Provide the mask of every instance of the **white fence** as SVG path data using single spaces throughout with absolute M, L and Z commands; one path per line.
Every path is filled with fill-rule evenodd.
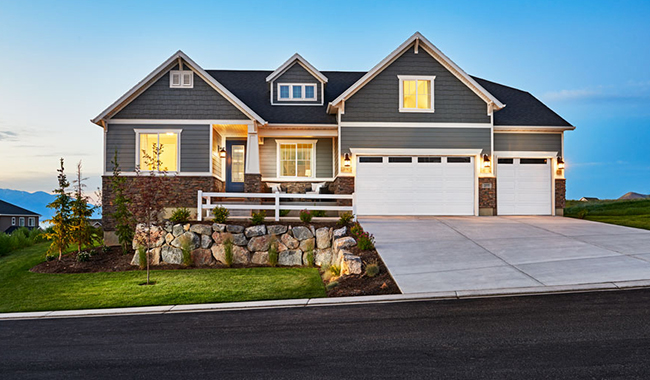
M 231 210 L 275 210 L 275 221 L 280 221 L 280 210 L 312 210 L 335 211 L 349 211 L 356 216 L 356 203 L 354 194 L 297 194 L 275 193 L 226 193 L 204 192 L 199 189 L 197 197 L 197 220 L 202 221 L 204 217 L 208 217 L 211 213 L 213 209 L 219 206 Z M 281 203 L 281 200 L 308 200 L 312 201 L 321 200 L 352 200 L 352 206 L 340 206 L 311 204 L 305 205 L 300 205 L 290 202 Z M 226 203 L 222 201 L 213 202 L 213 198 L 245 198 L 249 200 L 254 199 L 273 199 L 274 203 L 267 202 L 234 203 Z

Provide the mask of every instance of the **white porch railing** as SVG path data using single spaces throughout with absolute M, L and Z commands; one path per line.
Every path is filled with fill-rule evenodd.
M 197 197 L 197 220 L 202 221 L 204 217 L 208 217 L 211 213 L 213 209 L 219 206 L 231 210 L 275 210 L 275 221 L 280 221 L 280 210 L 309 210 L 338 211 L 350 211 L 356 218 L 356 203 L 355 194 L 298 194 L 276 193 L 226 193 L 204 192 L 199 189 Z M 312 205 L 298 205 L 290 203 L 281 203 L 281 200 L 288 200 L 286 199 L 329 200 L 352 200 L 352 206 Z M 273 199 L 275 203 L 263 203 L 265 202 L 247 204 L 239 203 L 226 203 L 222 201 L 213 202 L 212 198 L 235 198 L 258 199 Z

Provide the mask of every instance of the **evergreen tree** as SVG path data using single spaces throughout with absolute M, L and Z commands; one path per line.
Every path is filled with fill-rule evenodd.
M 113 166 L 113 175 L 111 178 L 111 185 L 114 197 L 113 202 L 116 210 L 110 215 L 115 221 L 115 231 L 124 254 L 128 253 L 133 241 L 135 225 L 134 217 L 129 207 L 131 203 L 131 199 L 127 196 L 126 179 L 121 174 L 121 170 L 118 161 L 118 154 L 116 150 L 112 162 Z
M 57 197 L 47 207 L 55 210 L 55 215 L 50 219 L 45 221 L 52 223 L 51 232 L 45 234 L 45 238 L 52 241 L 48 252 L 53 253 L 58 252 L 60 261 L 63 251 L 72 243 L 71 226 L 71 198 L 67 189 L 70 185 L 64 171 L 64 159 L 60 158 L 60 169 L 57 169 L 59 187 L 53 191 Z
M 93 234 L 93 229 L 90 223 L 90 217 L 91 217 L 95 207 L 90 204 L 88 197 L 84 194 L 83 189 L 86 186 L 83 182 L 88 178 L 82 178 L 82 165 L 80 160 L 77 166 L 77 178 L 73 181 L 75 193 L 74 194 L 74 198 L 71 203 L 71 211 L 72 215 L 71 226 L 72 240 L 77 246 L 79 252 L 81 252 L 82 247 L 91 245 L 97 237 Z

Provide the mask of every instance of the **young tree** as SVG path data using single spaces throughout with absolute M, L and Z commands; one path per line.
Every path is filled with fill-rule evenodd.
M 143 149 L 143 159 L 145 166 L 150 170 L 148 176 L 143 176 L 140 168 L 136 168 L 136 173 L 138 177 L 135 185 L 136 195 L 132 206 L 133 214 L 137 223 L 145 227 L 138 233 L 136 234 L 137 244 L 146 248 L 147 266 L 147 284 L 149 284 L 150 278 L 150 251 L 153 245 L 161 236 L 163 230 L 157 226 L 163 219 L 165 206 L 171 201 L 171 190 L 172 184 L 162 163 L 159 158 L 163 150 L 163 145 L 154 144 L 151 156 Z
M 115 231 L 124 254 L 127 254 L 132 243 L 134 235 L 135 224 L 134 217 L 130 209 L 131 199 L 127 196 L 126 179 L 121 174 L 121 170 L 118 161 L 118 154 L 116 149 L 112 162 L 113 166 L 113 175 L 111 178 L 111 185 L 114 196 L 113 202 L 115 209 L 111 216 L 115 221 Z
M 80 160 L 77 166 L 77 178 L 73 181 L 74 185 L 74 198 L 71 203 L 71 211 L 72 215 L 71 222 L 71 232 L 73 241 L 77 246 L 79 254 L 83 246 L 90 246 L 97 238 L 95 235 L 89 219 L 94 211 L 95 207 L 89 204 L 89 199 L 84 193 L 83 188 L 87 186 L 83 182 L 88 178 L 82 178 L 82 165 Z
M 71 226 L 71 198 L 67 189 L 70 185 L 64 170 L 64 159 L 60 158 L 60 169 L 57 169 L 59 187 L 53 191 L 57 197 L 47 207 L 55 210 L 55 215 L 50 219 L 45 221 L 52 223 L 51 232 L 45 234 L 46 239 L 51 240 L 52 242 L 48 251 L 50 253 L 58 252 L 59 256 L 58 260 L 61 261 L 62 253 L 72 243 Z

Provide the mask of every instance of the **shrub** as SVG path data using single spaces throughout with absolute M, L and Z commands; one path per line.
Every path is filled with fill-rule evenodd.
M 357 238 L 357 247 L 362 251 L 375 249 L 374 242 L 375 244 L 375 239 L 373 235 L 367 232 L 363 231 Z
M 313 216 L 316 217 L 325 217 L 326 215 L 326 211 L 324 210 L 314 210 L 312 213 Z
M 341 272 L 341 267 L 337 265 L 331 265 L 328 269 L 332 276 L 336 277 L 340 276 Z
M 282 218 L 283 217 L 287 216 L 290 212 L 292 210 L 280 210 L 279 214 Z
M 231 236 L 227 236 L 224 241 L 224 256 L 225 264 L 227 267 L 231 267 L 233 262 L 233 243 L 232 238 Z
M 313 216 L 309 211 L 309 210 L 304 209 L 306 210 L 301 210 L 299 216 L 301 221 L 305 223 L 309 223 L 312 220 Z
M 313 249 L 308 249 L 305 254 L 306 263 L 309 268 L 314 267 L 314 262 L 315 258 L 314 254 Z
M 371 278 L 377 276 L 380 272 L 378 263 L 375 261 L 369 262 L 371 263 L 366 264 L 365 273 L 366 276 Z
M 218 206 L 212 210 L 212 213 L 214 217 L 213 220 L 216 223 L 225 224 L 229 216 L 229 210 L 221 206 Z
M 91 256 L 92 256 L 90 252 L 86 251 L 80 251 L 82 252 L 78 252 L 77 255 L 76 260 L 79 262 L 85 262 L 89 261 Z
M 145 247 L 141 246 L 139 246 L 137 250 L 138 257 L 138 261 L 140 269 L 145 269 L 147 266 L 147 256 Z
M 173 210 L 172 214 L 169 219 L 172 223 L 176 224 L 181 223 L 185 223 L 189 221 L 190 217 L 190 210 L 186 208 L 177 208 Z
M 351 235 L 356 239 L 360 238 L 359 237 L 364 231 L 362 227 L 359 223 L 355 223 L 351 226 L 350 231 Z
M 191 247 L 191 243 L 188 238 L 182 242 L 181 248 L 182 252 L 182 259 L 183 265 L 188 266 L 192 265 Z
M 256 213 L 254 212 L 252 213 L 251 222 L 252 225 L 259 225 L 263 223 L 266 217 L 266 211 L 264 210 L 262 210 Z
M 268 252 L 269 265 L 273 267 L 277 266 L 279 258 L 278 247 L 278 245 L 275 236 L 272 236 Z
M 34 244 L 43 240 L 42 232 L 38 229 L 29 230 L 23 227 L 13 231 L 11 234 L 6 234 L 0 231 L 0 257 L 13 251 L 31 246 Z
M 341 214 L 337 223 L 338 226 L 340 227 L 347 226 L 350 224 L 354 217 L 352 213 L 348 212 Z
M 585 219 L 589 212 L 588 209 L 583 208 L 577 212 L 577 217 L 581 219 Z
M 332 281 L 326 285 L 326 290 L 330 291 L 331 290 L 338 286 L 340 284 L 336 281 Z

